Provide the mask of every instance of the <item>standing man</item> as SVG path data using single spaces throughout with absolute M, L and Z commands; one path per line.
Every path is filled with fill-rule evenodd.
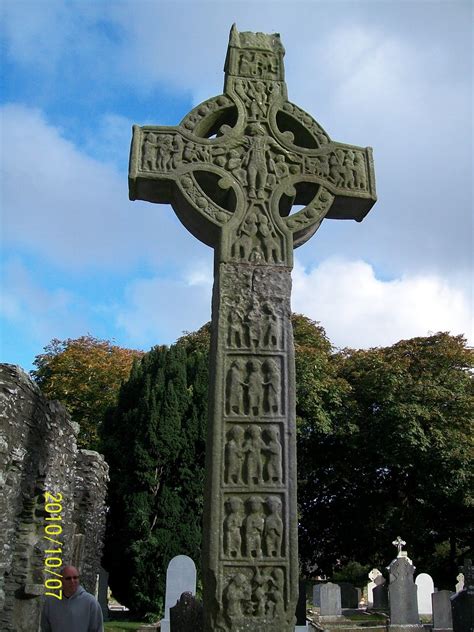
M 103 618 L 101 608 L 97 600 L 82 587 L 79 582 L 79 572 L 74 566 L 65 566 L 62 570 L 62 577 L 63 591 L 61 600 L 51 597 L 47 597 L 44 602 L 41 619 L 41 632 L 103 632 Z

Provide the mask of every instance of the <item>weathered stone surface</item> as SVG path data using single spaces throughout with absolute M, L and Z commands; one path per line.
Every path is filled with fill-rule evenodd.
M 293 632 L 298 588 L 296 481 L 295 372 L 290 310 L 291 273 L 294 249 L 314 234 L 324 218 L 362 220 L 376 200 L 371 149 L 334 143 L 314 119 L 288 100 L 283 67 L 284 50 L 278 34 L 240 33 L 232 27 L 226 61 L 224 93 L 197 106 L 176 127 L 134 126 L 129 175 L 130 198 L 172 204 L 177 216 L 193 235 L 215 249 L 215 274 L 213 298 L 210 387 L 203 542 L 203 577 L 205 629 L 209 632 Z M 306 206 L 290 215 L 292 204 Z
M 320 597 L 321 601 L 320 612 L 320 617 L 329 616 L 329 617 L 342 615 L 341 594 L 341 589 L 339 585 L 330 582 L 321 585 Z
M 45 517 L 44 492 L 61 493 L 62 534 L 56 538 L 62 545 L 61 558 L 65 564 L 73 559 L 75 535 L 81 532 L 85 543 L 83 565 L 85 574 L 83 583 L 88 591 L 94 592 L 95 580 L 100 561 L 105 514 L 103 505 L 107 475 L 107 468 L 101 456 L 95 453 L 86 454 L 77 449 L 76 440 L 78 428 L 70 419 L 63 406 L 58 403 L 47 400 L 26 373 L 17 366 L 2 364 L 0 370 L 0 547 L 2 553 L 0 564 L 0 593 L 3 597 L 3 608 L 0 612 L 0 629 L 5 632 L 31 632 L 40 616 L 40 598 L 45 580 L 50 576 L 45 571 L 45 550 L 55 546 L 44 538 Z M 90 474 L 90 467 L 96 473 Z
M 388 589 L 385 583 L 380 583 L 373 588 L 373 609 L 388 609 Z
M 75 526 L 75 539 L 81 534 L 83 543 L 81 555 L 76 561 L 81 573 L 81 584 L 93 595 L 100 567 L 99 563 L 102 557 L 103 539 L 105 531 L 106 513 L 106 496 L 108 476 L 108 467 L 101 455 L 94 451 L 80 449 L 77 454 L 76 461 L 74 485 L 74 503 L 73 522 Z
M 349 608 L 354 609 L 358 608 L 360 593 L 353 585 L 347 582 L 337 582 L 341 590 L 341 604 L 342 608 Z
M 314 606 L 319 607 L 321 602 L 321 589 L 322 583 L 319 583 L 313 586 L 313 600 L 312 602 Z
M 417 587 L 413 580 L 413 576 L 415 568 L 407 557 L 397 557 L 389 566 L 390 577 L 389 592 L 390 616 L 390 624 L 395 626 L 402 625 L 418 625 L 420 622 L 417 605 Z
M 202 605 L 191 592 L 185 592 L 181 594 L 177 604 L 170 608 L 170 628 L 171 632 L 203 632 L 203 616 Z
M 451 600 L 452 592 L 448 590 L 441 590 L 431 595 L 432 601 L 433 630 L 452 630 L 453 626 Z

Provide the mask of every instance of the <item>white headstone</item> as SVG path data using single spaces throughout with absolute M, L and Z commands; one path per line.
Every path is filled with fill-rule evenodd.
M 380 570 L 374 568 L 369 572 L 368 576 L 371 581 L 367 585 L 367 607 L 373 607 L 373 589 L 378 585 L 385 582 L 385 581 Z
M 415 582 L 418 587 L 417 595 L 418 605 L 418 611 L 420 615 L 432 615 L 432 601 L 431 596 L 434 592 L 434 585 L 433 580 L 429 574 L 425 573 L 421 573 L 416 578 Z
M 168 566 L 166 580 L 165 612 L 164 617 L 160 623 L 160 632 L 170 632 L 170 608 L 175 606 L 180 597 L 183 592 L 189 592 L 195 595 L 196 591 L 196 568 L 193 561 L 190 557 L 183 555 L 178 555 L 171 560 Z
M 455 588 L 455 592 L 457 593 L 463 590 L 465 578 L 463 573 L 459 573 L 456 578 L 457 580 L 457 582 Z

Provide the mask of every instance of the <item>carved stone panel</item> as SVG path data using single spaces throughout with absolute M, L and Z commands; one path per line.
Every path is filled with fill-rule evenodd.
M 223 558 L 239 560 L 246 559 L 251 561 L 262 558 L 283 558 L 285 549 L 283 514 L 284 508 L 282 494 L 261 495 L 257 494 L 247 494 L 243 495 L 228 494 L 224 495 L 223 548 Z

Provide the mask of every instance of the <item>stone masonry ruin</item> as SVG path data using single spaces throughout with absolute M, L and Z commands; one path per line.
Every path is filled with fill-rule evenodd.
M 64 407 L 58 402 L 48 400 L 36 385 L 22 369 L 14 365 L 0 364 L 0 622 L 0 629 L 5 632 L 30 632 L 38 627 L 41 603 L 45 579 L 55 576 L 45 571 L 45 551 L 53 545 L 44 538 L 45 518 L 44 491 L 61 495 L 63 533 L 56 538 L 62 542 L 61 558 L 64 564 L 71 563 L 78 567 L 81 574 L 81 584 L 94 595 L 101 557 L 106 515 L 105 499 L 109 468 L 101 455 L 92 451 L 78 449 L 76 440 L 79 428 L 70 418 Z

